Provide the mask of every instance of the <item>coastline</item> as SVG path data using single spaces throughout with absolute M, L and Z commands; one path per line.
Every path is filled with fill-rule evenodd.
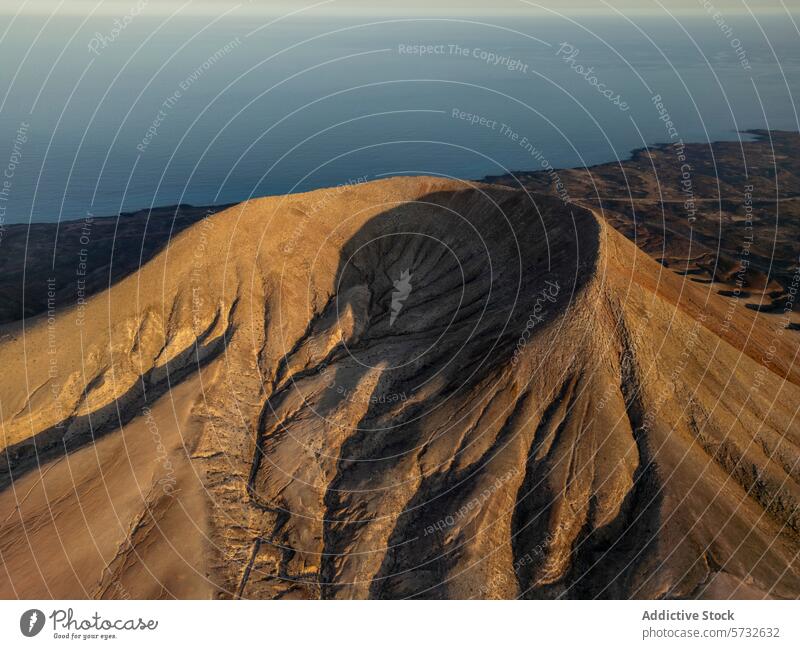
M 196 205 L 192 203 L 168 204 L 130 209 L 115 215 L 92 216 L 93 220 L 97 221 L 105 219 L 123 219 L 142 216 L 147 213 L 162 215 L 177 210 L 211 210 L 217 212 L 245 201 L 235 201 L 229 203 Z M 685 145 L 695 147 L 699 146 L 714 147 L 722 145 L 742 144 L 767 141 L 771 135 L 800 135 L 800 132 L 781 129 L 743 129 L 737 133 L 749 136 L 753 139 L 723 139 L 704 142 L 696 141 L 684 142 Z M 553 167 L 554 172 L 590 171 L 612 165 L 618 165 L 638 161 L 643 154 L 649 151 L 663 151 L 676 144 L 668 142 L 657 142 L 653 144 L 628 150 L 627 156 L 614 160 L 609 160 L 584 167 Z M 54 225 L 82 222 L 86 217 L 71 217 L 57 221 L 40 221 L 0 223 L 0 228 L 4 233 L 13 229 Z M 526 176 L 536 173 L 540 170 L 518 169 L 505 174 L 489 174 L 479 178 L 468 179 L 474 182 L 492 183 L 504 178 Z M 313 191 L 325 187 L 316 187 L 305 191 Z M 265 194 L 262 196 L 271 196 L 283 194 Z
M 753 139 L 723 140 L 706 143 L 680 143 L 684 164 L 677 163 L 675 143 L 660 143 L 632 150 L 625 161 L 603 163 L 589 167 L 517 171 L 501 176 L 487 176 L 474 182 L 522 187 L 531 192 L 559 197 L 563 203 L 591 204 L 601 209 L 610 223 L 663 265 L 698 275 L 697 280 L 731 282 L 732 274 L 740 270 L 742 233 L 718 228 L 723 217 L 733 224 L 742 220 L 741 205 L 755 212 L 755 227 L 765 241 L 774 222 L 769 210 L 775 199 L 800 197 L 800 165 L 794 166 L 794 152 L 800 144 L 800 132 L 753 129 L 740 132 Z M 0 326 L 44 313 L 52 300 L 61 305 L 83 300 L 136 271 L 163 248 L 176 235 L 210 215 L 240 203 L 197 206 L 185 203 L 123 212 L 115 216 L 88 217 L 54 222 L 21 223 L 0 225 L 0 269 L 3 278 L 0 282 Z M 758 242 L 748 252 L 747 271 L 740 280 L 775 290 L 788 288 L 792 280 L 795 260 L 788 249 L 772 253 Z M 782 211 L 784 236 L 794 237 L 794 203 Z M 774 178 L 778 166 L 782 181 L 777 195 Z M 687 252 L 684 241 L 694 241 L 695 248 Z M 686 189 L 686 167 L 690 169 L 688 193 Z M 752 308 L 771 308 L 769 302 Z

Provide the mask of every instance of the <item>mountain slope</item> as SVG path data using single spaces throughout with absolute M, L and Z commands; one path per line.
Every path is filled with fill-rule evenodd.
M 6 466 L 0 466 L 3 597 L 592 597 L 799 596 L 799 456 L 797 332 L 773 327 L 767 315 L 742 308 L 661 267 L 588 209 L 508 188 L 428 178 L 396 178 L 362 185 L 250 201 L 192 225 L 139 271 L 88 302 L 4 329 L 0 350 L 0 404 Z

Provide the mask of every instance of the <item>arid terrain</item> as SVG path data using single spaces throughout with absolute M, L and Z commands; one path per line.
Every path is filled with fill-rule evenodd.
M 69 305 L 103 290 L 139 268 L 183 230 L 208 215 L 231 206 L 225 205 L 211 208 L 181 205 L 162 208 L 156 208 L 110 217 L 87 216 L 83 219 L 60 222 L 6 225 L 0 232 L 0 325 L 37 315 L 48 309 L 48 280 L 52 280 L 53 301 L 62 306 Z
M 587 168 L 514 174 L 485 180 L 560 196 L 599 211 L 611 225 L 664 265 L 699 282 L 712 282 L 729 285 L 750 309 L 782 312 L 797 268 L 800 236 L 800 133 L 756 130 L 742 134 L 744 141 L 663 145 L 634 151 L 630 160 Z
M 800 598 L 800 374 L 796 303 L 800 181 L 797 133 L 762 133 L 756 142 L 686 146 L 695 209 L 688 208 L 671 146 L 636 152 L 630 161 L 581 170 L 519 174 L 478 183 L 429 177 L 401 177 L 243 203 L 208 216 L 198 207 L 174 231 L 167 218 L 142 254 L 142 215 L 128 217 L 134 236 L 118 264 L 119 244 L 100 246 L 85 301 L 72 294 L 81 241 L 58 263 L 58 289 L 48 296 L 49 258 L 16 256 L 15 272 L 42 278 L 21 292 L 19 275 L 6 274 L 1 294 L 15 296 L 0 332 L 0 422 L 4 455 L 0 467 L 0 598 Z M 0 250 L 17 234 L 8 226 Z

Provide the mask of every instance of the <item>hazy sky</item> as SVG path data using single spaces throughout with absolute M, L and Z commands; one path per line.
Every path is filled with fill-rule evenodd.
M 585 15 L 611 12 L 602 0 L 532 0 L 528 3 L 518 0 L 460 0 L 454 1 L 428 0 L 335 0 L 324 2 L 317 0 L 296 0 L 292 2 L 279 0 L 25 0 L 0 0 L 0 11 L 6 13 L 83 15 L 90 13 L 105 15 L 124 16 L 139 4 L 143 5 L 142 13 L 146 15 L 172 14 L 177 10 L 186 15 L 216 15 L 233 8 L 237 14 L 285 14 L 309 6 L 308 14 L 347 15 L 408 15 L 498 15 L 544 13 L 549 9 L 562 13 Z M 609 4 L 625 14 L 664 13 L 665 9 L 673 13 L 705 13 L 704 1 L 724 14 L 747 13 L 748 6 L 754 13 L 797 11 L 797 0 L 607 0 Z

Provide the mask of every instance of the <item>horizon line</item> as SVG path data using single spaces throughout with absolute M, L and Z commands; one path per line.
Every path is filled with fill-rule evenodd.
M 669 12 L 634 8 L 617 12 L 604 10 L 569 10 L 556 13 L 555 12 L 533 8 L 529 11 L 465 11 L 455 14 L 433 10 L 411 11 L 350 11 L 320 10 L 305 12 L 283 12 L 271 10 L 267 7 L 262 8 L 241 6 L 229 12 L 200 11 L 190 10 L 182 13 L 160 9 L 137 15 L 143 18 L 175 15 L 179 17 L 204 17 L 219 16 L 228 13 L 230 17 L 247 16 L 281 17 L 299 19 L 340 17 L 345 18 L 369 18 L 378 17 L 391 18 L 454 19 L 476 17 L 512 18 L 543 17 L 555 18 L 583 16 L 618 18 L 625 16 L 676 17 L 710 17 L 709 13 L 701 7 L 688 9 L 677 9 Z M 87 12 L 74 10 L 64 7 L 54 12 L 32 10 L 16 11 L 6 5 L 0 5 L 0 15 L 22 17 L 87 17 Z M 775 16 L 800 15 L 800 9 L 782 8 L 760 8 L 750 11 L 737 10 L 720 13 L 726 17 Z M 125 13 L 101 9 L 88 14 L 97 17 L 124 17 Z

